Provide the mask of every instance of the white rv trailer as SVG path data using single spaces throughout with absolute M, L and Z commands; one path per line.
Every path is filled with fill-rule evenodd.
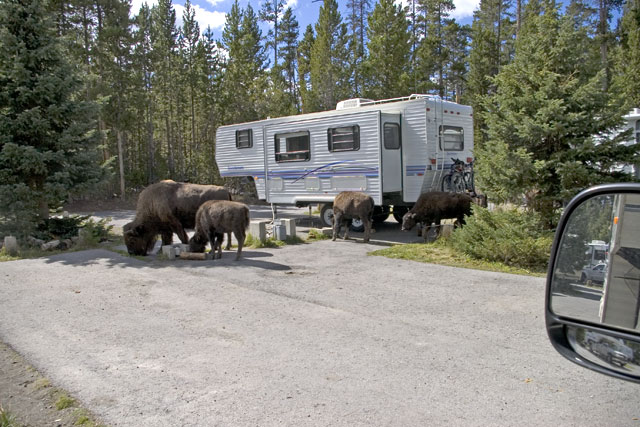
M 472 108 L 429 95 L 413 95 L 409 97 L 377 101 L 357 99 L 340 102 L 335 110 L 262 120 L 219 127 L 216 136 L 216 162 L 223 177 L 253 177 L 259 198 L 273 204 L 293 204 L 300 206 L 319 204 L 330 207 L 335 196 L 342 191 L 361 191 L 371 196 L 375 202 L 378 221 L 386 219 L 393 204 L 396 215 L 405 212 L 423 192 L 441 190 L 444 177 L 449 173 L 454 158 L 470 164 L 473 159 L 473 135 Z M 329 217 L 321 214 L 326 225 Z

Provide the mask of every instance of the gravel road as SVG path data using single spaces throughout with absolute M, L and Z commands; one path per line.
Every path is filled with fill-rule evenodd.
M 561 425 L 639 425 L 637 386 L 579 368 L 557 355 L 546 339 L 543 311 L 544 279 L 460 269 L 366 255 L 380 246 L 349 241 L 323 241 L 277 249 L 245 250 L 241 261 L 232 261 L 236 253 L 225 251 L 222 261 L 142 261 L 104 250 L 92 250 L 0 264 L 0 339 L 13 347 L 54 383 L 66 389 L 109 426 L 294 426 Z

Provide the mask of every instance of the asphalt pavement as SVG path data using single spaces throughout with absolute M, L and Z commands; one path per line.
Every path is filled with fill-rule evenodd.
M 69 391 L 109 426 L 433 426 L 437 425 L 494 426 L 532 425 L 539 426 L 639 425 L 638 386 L 580 368 L 557 355 L 547 340 L 544 324 L 544 279 L 454 268 L 367 255 L 381 246 L 353 241 L 322 241 L 273 249 L 247 249 L 242 260 L 234 262 L 235 252 L 226 250 L 221 261 L 141 260 L 98 249 L 0 264 L 0 338 L 21 354 L 55 384 Z

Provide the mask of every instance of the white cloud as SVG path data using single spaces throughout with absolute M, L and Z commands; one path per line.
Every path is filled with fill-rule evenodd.
M 454 0 L 455 10 L 451 12 L 450 16 L 458 20 L 466 18 L 470 18 L 473 16 L 473 12 L 479 7 L 480 0 Z M 396 4 L 400 4 L 404 7 L 408 6 L 409 3 L 408 0 L 396 0 Z
M 285 4 L 284 9 L 285 10 L 290 7 L 292 10 L 296 8 L 298 4 L 298 0 L 287 0 Z
M 451 17 L 458 19 L 469 18 L 473 16 L 473 12 L 479 8 L 480 0 L 454 0 L 454 2 L 456 9 L 451 13 Z
M 132 2 L 130 10 L 130 15 L 133 16 L 138 15 L 139 12 L 141 7 L 146 2 L 149 7 L 150 8 L 157 4 L 157 0 L 132 0 Z
M 192 4 L 192 7 L 195 13 L 195 18 L 200 28 L 201 33 L 203 33 L 209 25 L 212 29 L 221 29 L 224 27 L 226 20 L 226 15 L 224 12 L 214 11 L 208 11 L 197 5 Z M 176 12 L 177 25 L 182 25 L 182 18 L 184 10 L 184 5 L 172 4 Z
M 216 6 L 224 0 L 206 0 L 210 5 L 214 7 Z

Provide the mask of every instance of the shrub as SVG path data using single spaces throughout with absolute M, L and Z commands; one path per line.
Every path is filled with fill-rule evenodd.
M 466 218 L 466 225 L 454 231 L 448 242 L 453 248 L 475 258 L 495 262 L 500 262 L 510 266 L 538 269 L 545 268 L 548 262 L 553 236 L 553 232 L 544 229 L 541 216 L 534 212 L 523 212 L 517 209 L 509 209 L 492 211 L 473 205 L 473 215 Z

